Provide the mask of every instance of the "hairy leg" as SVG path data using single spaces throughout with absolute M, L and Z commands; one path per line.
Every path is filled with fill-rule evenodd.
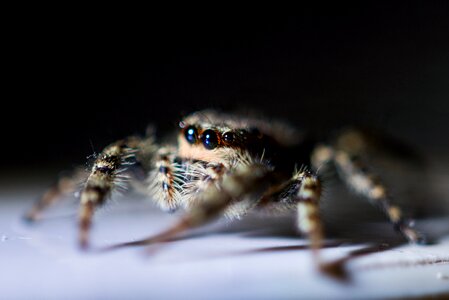
M 342 133 L 335 141 L 332 146 L 321 145 L 316 148 L 312 155 L 312 164 L 316 170 L 331 162 L 333 163 L 337 170 L 340 178 L 356 193 L 368 199 L 372 203 L 377 206 L 383 211 L 394 226 L 396 230 L 400 231 L 410 242 L 417 243 L 424 242 L 424 237 L 410 226 L 410 222 L 405 219 L 399 206 L 393 205 L 387 189 L 380 177 L 374 174 L 369 170 L 368 165 L 365 161 L 366 153 L 369 146 L 362 133 L 354 130 L 349 130 Z
M 43 211 L 66 195 L 75 191 L 80 183 L 85 183 L 80 194 L 79 223 L 79 243 L 81 247 L 86 248 L 88 244 L 88 235 L 90 230 L 94 209 L 105 202 L 107 198 L 116 187 L 120 187 L 124 185 L 127 178 L 122 172 L 126 170 L 124 166 L 137 162 L 141 169 L 149 164 L 152 160 L 157 147 L 151 134 L 144 138 L 140 138 L 132 136 L 114 143 L 106 147 L 96 158 L 90 172 L 82 168 L 78 168 L 71 174 L 59 178 L 55 185 L 48 189 L 44 194 L 26 214 L 24 217 L 27 221 L 34 221 L 38 219 Z M 132 157 L 135 158 L 133 163 L 127 160 Z
M 41 216 L 44 210 L 50 206 L 56 203 L 60 200 L 65 196 L 75 192 L 78 186 L 86 179 L 88 174 L 85 170 L 81 168 L 77 168 L 70 174 L 61 176 L 54 185 L 51 186 L 35 203 L 30 210 L 26 213 L 24 217 L 26 221 L 33 222 L 38 220 Z
M 261 202 L 259 203 L 258 208 L 265 209 L 271 211 L 285 211 L 293 209 L 297 209 L 297 224 L 298 228 L 302 233 L 307 235 L 311 242 L 311 247 L 318 262 L 318 254 L 319 250 L 322 246 L 323 234 L 323 228 L 320 216 L 319 207 L 319 203 L 321 192 L 321 185 L 317 176 L 306 170 L 295 171 L 293 176 L 287 181 L 270 190 L 268 194 L 265 194 Z
M 95 208 L 103 204 L 111 194 L 115 188 L 123 184 L 126 178 L 121 175 L 126 165 L 131 164 L 127 159 L 134 157 L 138 163 L 144 164 L 151 159 L 154 154 L 156 147 L 151 136 L 144 139 L 134 137 L 129 138 L 115 142 L 108 146 L 99 154 L 94 163 L 80 196 L 79 221 L 79 246 L 83 248 L 88 248 L 88 238 Z
M 116 186 L 119 179 L 119 171 L 122 167 L 125 160 L 132 153 L 124 140 L 120 140 L 108 146 L 99 154 L 94 163 L 89 176 L 81 193 L 80 198 L 79 221 L 79 243 L 82 248 L 87 248 L 88 244 L 88 237 L 95 208 L 104 203 L 107 198 Z

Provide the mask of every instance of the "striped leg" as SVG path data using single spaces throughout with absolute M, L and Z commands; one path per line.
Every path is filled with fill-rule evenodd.
M 87 172 L 81 168 L 77 168 L 73 173 L 65 176 L 61 176 L 54 185 L 50 187 L 25 215 L 24 217 L 26 221 L 33 222 L 38 220 L 41 216 L 42 212 L 50 206 L 56 203 L 60 200 L 65 196 L 75 192 L 76 188 L 81 182 L 87 178 Z
M 316 170 L 330 162 L 332 162 L 335 166 L 341 179 L 356 193 L 368 199 L 374 204 L 381 208 L 394 226 L 396 230 L 400 231 L 410 242 L 416 243 L 420 243 L 424 242 L 424 237 L 412 228 L 407 220 L 403 217 L 401 209 L 397 206 L 392 204 L 386 188 L 378 176 L 371 173 L 362 159 L 367 153 L 370 146 L 368 138 L 364 136 L 361 132 L 354 130 L 347 130 L 338 136 L 333 146 L 319 145 L 312 154 L 312 164 Z
M 343 151 L 336 151 L 335 154 L 334 161 L 341 178 L 345 181 L 347 185 L 353 189 L 357 193 L 367 198 L 373 203 L 382 209 L 396 230 L 400 231 L 407 239 L 409 241 L 413 243 L 424 243 L 424 237 L 410 226 L 410 222 L 404 218 L 401 209 L 397 206 L 392 204 L 386 188 L 378 176 L 371 174 L 359 156 L 351 156 L 347 153 Z
M 300 170 L 293 175 L 287 182 L 278 186 L 278 188 L 271 189 L 269 194 L 264 195 L 263 200 L 259 203 L 258 207 L 270 211 L 285 211 L 293 209 L 297 209 L 297 224 L 298 228 L 302 233 L 307 235 L 311 242 L 311 247 L 318 263 L 318 252 L 322 245 L 323 237 L 323 226 L 320 218 L 319 203 L 321 192 L 321 185 L 317 176 L 306 170 Z
M 147 193 L 151 198 L 155 200 L 158 206 L 165 211 L 175 211 L 181 204 L 181 187 L 185 179 L 183 166 L 176 156 L 176 149 L 173 147 L 161 147 L 157 152 L 153 162 L 152 160 L 148 177 L 146 181 L 147 189 Z
M 311 241 L 311 245 L 316 257 L 318 253 L 318 249 L 322 247 L 323 231 L 319 210 L 319 201 L 321 193 L 321 186 L 317 177 L 308 172 L 300 172 L 293 177 L 294 180 L 297 180 L 299 187 L 298 191 L 293 195 L 293 200 L 297 202 L 297 208 L 298 216 L 297 214 L 298 227 L 302 232 L 308 235 Z
M 79 222 L 79 246 L 86 249 L 88 245 L 88 240 L 94 209 L 104 203 L 113 190 L 123 179 L 120 174 L 122 168 L 125 163 L 125 160 L 135 155 L 141 145 L 141 141 L 136 138 L 129 138 L 131 139 L 118 141 L 106 147 L 95 161 L 80 197 Z
M 153 161 L 149 167 L 150 171 L 146 181 L 146 194 L 153 199 L 162 210 L 172 212 L 182 206 L 188 208 L 194 205 L 195 195 L 201 194 L 210 184 L 213 184 L 222 177 L 226 169 L 221 163 L 210 163 L 199 160 L 182 159 L 177 156 L 177 149 L 174 147 L 162 147 L 157 152 Z

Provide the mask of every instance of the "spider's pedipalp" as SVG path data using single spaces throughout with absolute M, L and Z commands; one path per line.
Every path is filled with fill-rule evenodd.
M 251 199 L 256 203 L 271 184 L 273 171 L 265 165 L 256 163 L 248 165 L 243 164 L 236 167 L 236 169 L 223 175 L 223 178 L 214 184 L 210 184 L 200 193 L 191 196 L 198 199 L 193 200 L 196 204 L 182 217 L 180 221 L 161 233 L 146 239 L 131 243 L 142 245 L 166 241 L 186 230 L 197 227 L 210 221 L 218 217 L 233 203 L 247 197 Z
M 185 162 L 185 177 L 189 179 L 185 183 L 182 188 L 182 200 L 183 206 L 187 209 L 189 209 L 197 204 L 198 200 L 199 200 L 197 196 L 204 192 L 210 185 L 214 185 L 218 186 L 220 181 L 227 170 L 223 164 L 217 163 L 209 163 L 202 161 L 196 161 L 192 162 L 188 161 L 189 162 Z
M 181 164 L 177 161 L 176 150 L 172 147 L 161 147 L 157 152 L 154 159 L 153 165 L 147 179 L 148 193 L 156 202 L 158 206 L 167 211 L 172 211 L 176 209 L 181 205 L 180 200 L 181 186 L 183 185 L 185 178 L 183 174 L 183 170 Z

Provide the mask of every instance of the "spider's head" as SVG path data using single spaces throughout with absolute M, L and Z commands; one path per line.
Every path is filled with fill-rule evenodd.
M 244 153 L 251 153 L 259 156 L 267 150 L 284 145 L 286 145 L 296 140 L 293 130 L 283 124 L 245 117 L 237 115 L 225 114 L 210 110 L 206 110 L 190 114 L 179 123 L 180 131 L 178 137 L 178 155 L 182 158 L 193 159 L 214 162 L 225 163 L 239 157 Z
M 215 124 L 187 123 L 182 120 L 179 124 L 181 130 L 178 137 L 179 155 L 182 157 L 214 162 L 221 162 L 228 157 L 232 156 L 233 152 L 238 152 L 243 146 L 241 139 L 241 135 L 242 131 L 237 131 L 232 129 L 227 126 Z
M 180 131 L 178 137 L 179 155 L 183 158 L 195 159 L 212 162 L 227 163 L 225 162 L 239 156 L 242 152 L 247 150 L 254 141 L 254 134 L 257 130 L 251 128 L 244 120 L 233 115 L 220 114 L 214 111 L 201 111 L 188 116 L 179 123 Z M 259 133 L 259 137 L 263 136 Z

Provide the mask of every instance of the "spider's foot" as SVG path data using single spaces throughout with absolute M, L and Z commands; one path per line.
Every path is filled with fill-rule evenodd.
M 414 244 L 423 245 L 427 245 L 431 243 L 427 240 L 427 238 L 422 233 L 415 231 L 416 230 L 409 228 L 407 228 L 403 230 L 402 231 L 409 241 L 410 243 Z
M 22 216 L 22 221 L 27 224 L 32 224 L 39 220 L 41 218 L 38 215 L 33 213 L 34 212 L 30 212 Z
M 409 242 L 411 244 L 425 245 L 429 243 L 428 242 L 425 236 L 421 233 L 410 227 L 402 227 L 404 228 L 400 228 L 399 230 Z
M 88 233 L 84 231 L 81 231 L 79 235 L 78 244 L 79 249 L 83 251 L 87 251 L 89 248 L 89 244 Z
M 89 248 L 89 243 L 86 241 L 82 241 L 81 243 L 81 240 L 78 244 L 78 248 L 82 251 L 88 251 L 90 247 Z

